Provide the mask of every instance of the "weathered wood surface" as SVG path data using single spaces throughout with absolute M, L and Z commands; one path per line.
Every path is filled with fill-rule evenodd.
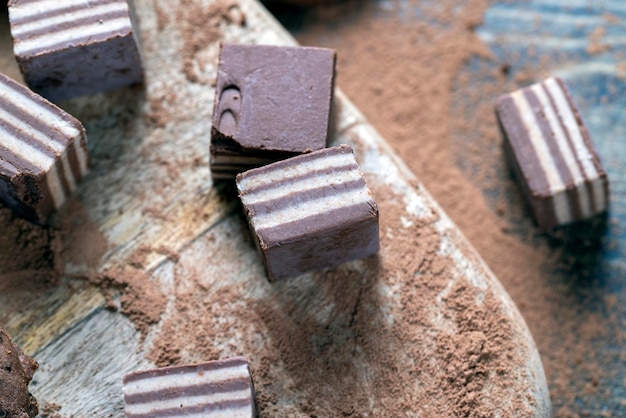
M 101 292 L 84 281 L 69 280 L 130 264 L 141 266 L 169 297 L 163 320 L 171 316 L 178 288 L 195 285 L 181 271 L 203 272 L 202 288 L 218 289 L 228 285 L 246 284 L 241 292 L 241 307 L 260 301 L 279 302 L 281 290 L 302 303 L 299 314 L 330 321 L 322 307 L 334 303 L 331 297 L 311 287 L 315 284 L 308 275 L 286 284 L 272 285 L 263 280 L 262 264 L 242 233 L 244 228 L 234 199 L 211 183 L 208 165 L 209 124 L 214 92 L 210 82 L 214 77 L 218 48 L 216 43 L 208 44 L 194 55 L 191 68 L 183 69 L 185 22 L 178 11 L 183 7 L 181 0 L 136 0 L 147 75 L 145 89 L 131 89 L 68 102 L 63 105 L 87 126 L 94 169 L 55 220 L 67 224 L 80 207 L 81 217 L 88 219 L 93 231 L 76 230 L 62 236 L 64 246 L 73 249 L 66 252 L 62 268 L 67 279 L 51 291 L 12 289 L 0 295 L 0 316 L 8 316 L 7 330 L 41 365 L 31 389 L 42 405 L 48 402 L 61 405 L 62 416 L 122 416 L 121 376 L 128 371 L 153 366 L 146 358 L 162 325 L 153 325 L 144 341 L 127 316 L 107 310 Z M 333 144 L 352 144 L 370 187 L 386 191 L 403 209 L 401 220 L 406 226 L 405 234 L 414 233 L 409 226 L 435 218 L 434 227 L 439 238 L 440 253 L 453 262 L 448 289 L 462 281 L 477 293 L 476 304 L 480 306 L 484 295 L 493 295 L 506 315 L 517 347 L 513 355 L 519 367 L 510 372 L 510 387 L 505 399 L 493 399 L 494 410 L 516 399 L 536 416 L 549 416 L 550 403 L 540 359 L 524 321 L 503 288 L 426 191 L 345 96 L 337 92 L 338 122 Z M 223 39 L 234 42 L 276 44 L 295 43 L 255 0 L 240 0 L 231 12 L 246 15 L 246 25 L 222 22 Z M 297 405 L 306 396 L 293 387 L 281 388 L 278 383 L 276 407 L 287 415 L 306 415 Z M 446 320 L 445 290 L 432 303 L 432 332 L 455 334 L 455 325 Z M 380 282 L 377 291 L 382 314 L 398 304 L 407 282 L 392 290 Z M 90 245 L 92 234 L 102 234 L 108 244 L 95 263 L 79 249 Z M 237 335 L 242 340 L 257 338 L 261 346 L 272 339 L 272 330 L 260 327 L 251 335 Z M 235 354 L 239 341 L 214 339 L 215 349 L 224 354 Z M 234 325 L 246 319 L 230 309 L 223 320 Z M 414 387 L 408 387 L 402 396 L 411 399 L 411 392 L 421 390 L 417 381 Z M 1 47 L 4 58 L 11 52 L 4 36 Z M 207 303 L 220 304 L 218 293 L 207 296 Z M 15 75 L 15 67 L 2 60 L 5 72 Z M 368 262 L 354 262 L 354 270 L 368 269 Z M 182 353 L 185 361 L 199 361 L 192 353 Z M 415 324 L 405 323 L 407 331 L 418 332 Z M 403 347 L 395 347 L 401 365 Z M 162 30 L 164 16 L 169 16 L 166 30 Z M 358 364 L 364 375 L 370 365 Z M 189 82 L 189 71 L 193 72 L 197 82 Z

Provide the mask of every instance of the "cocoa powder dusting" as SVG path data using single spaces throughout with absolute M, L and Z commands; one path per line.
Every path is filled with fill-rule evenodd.
M 506 315 L 490 291 L 482 295 L 468 282 L 460 280 L 446 293 L 453 269 L 453 261 L 439 252 L 441 237 L 434 227 L 437 217 L 416 222 L 408 228 L 402 221 L 406 211 L 392 192 L 385 189 L 373 189 L 381 213 L 381 254 L 359 262 L 346 264 L 330 271 L 276 283 L 268 283 L 262 273 L 235 284 L 220 283 L 219 272 L 196 269 L 195 257 L 201 254 L 212 259 L 236 251 L 236 242 L 247 236 L 243 220 L 234 219 L 242 225 L 241 236 L 231 236 L 216 244 L 219 234 L 202 238 L 214 250 L 182 255 L 174 270 L 175 308 L 166 316 L 149 358 L 161 366 L 239 355 L 250 356 L 260 416 L 404 416 L 408 412 L 430 414 L 436 411 L 440 417 L 487 417 L 497 413 L 506 416 L 529 413 L 527 404 L 507 403 L 512 370 L 524 368 L 513 360 L 516 348 Z M 449 315 L 442 320 L 455 324 L 456 332 L 443 333 L 434 329 L 431 304 L 441 294 L 446 294 L 443 300 Z M 381 289 L 403 289 L 396 304 L 382 300 Z M 476 305 L 476 297 L 484 297 L 482 304 Z M 225 265 L 219 271 L 229 272 Z M 254 244 L 247 242 L 251 252 Z
M 222 26 L 229 23 L 241 26 L 245 24 L 246 20 L 245 14 L 241 11 L 236 0 L 225 0 L 210 2 L 198 2 L 194 0 L 182 0 L 179 8 L 177 17 L 180 22 L 185 22 L 181 35 L 184 40 L 185 45 L 182 51 L 183 70 L 188 80 L 195 83 L 205 84 L 209 82 L 201 73 L 203 69 L 208 63 L 204 61 L 199 53 L 213 43 L 221 40 L 222 32 Z
M 551 75 L 549 62 L 568 57 L 539 55 L 531 45 L 527 56 L 538 64 L 524 64 L 518 56 L 513 69 L 510 62 L 498 62 L 474 32 L 490 2 L 482 0 L 422 2 L 411 1 L 387 1 L 384 7 L 372 3 L 346 2 L 331 6 L 321 6 L 306 13 L 296 31 L 296 37 L 302 44 L 332 47 L 338 50 L 338 85 L 391 144 L 470 241 L 503 284 L 520 309 L 538 346 L 547 376 L 555 417 L 594 416 L 602 412 L 581 408 L 581 400 L 591 395 L 599 399 L 611 399 L 611 388 L 602 386 L 602 382 L 620 372 L 605 369 L 601 364 L 608 359 L 594 350 L 597 341 L 609 338 L 607 328 L 623 329 L 619 312 L 604 318 L 602 313 L 615 295 L 598 296 L 588 290 L 591 271 L 578 268 L 581 259 L 592 257 L 598 246 L 598 240 L 584 238 L 598 231 L 601 221 L 584 228 L 581 239 L 569 236 L 567 229 L 551 237 L 540 234 L 533 225 L 531 215 L 505 162 L 492 105 L 498 96 Z M 604 53 L 609 48 L 604 41 L 605 30 L 600 26 L 589 35 L 588 54 Z M 421 18 L 403 19 L 398 11 L 419 9 Z M 468 77 L 467 65 L 479 66 L 474 71 L 478 76 Z M 465 405 L 464 392 L 456 392 L 463 396 L 455 400 L 456 405 Z M 623 333 L 612 337 L 619 343 L 625 341 Z M 606 15 L 607 24 L 615 24 L 618 19 Z M 454 343 L 444 344 L 455 357 Z M 580 304 L 592 304 L 598 308 L 587 309 Z M 287 25 L 290 15 L 285 13 Z
M 131 319 L 139 332 L 145 337 L 151 325 L 158 323 L 166 305 L 166 297 L 157 284 L 153 283 L 145 270 L 135 268 L 129 265 L 108 270 L 102 273 L 94 273 L 85 277 L 89 282 L 100 287 L 107 300 L 107 307 L 112 310 L 118 310 Z
M 0 203 L 0 225 L 2 225 L 2 233 L 0 233 L 0 279 L 0 291 L 5 290 L 12 286 L 31 286 L 35 288 L 52 284 L 58 280 L 60 266 L 58 254 L 60 247 L 58 232 L 53 229 L 37 226 L 14 215 L 10 209 L 3 207 Z
M 139 259 L 104 272 L 80 275 L 101 288 L 110 307 L 130 317 L 143 337 L 161 321 L 148 358 L 160 366 L 211 360 L 230 355 L 250 355 L 260 416 L 401 416 L 439 411 L 438 417 L 528 416 L 527 405 L 505 402 L 513 371 L 524 366 L 513 363 L 515 347 L 509 320 L 491 291 L 479 296 L 475 288 L 460 279 L 449 289 L 452 260 L 439 254 L 440 237 L 434 226 L 436 217 L 405 226 L 398 197 L 388 190 L 373 189 L 381 214 L 381 255 L 312 275 L 308 300 L 318 300 L 325 318 L 312 317 L 301 303 L 294 282 L 267 283 L 261 273 L 250 282 L 220 285 L 219 274 L 228 274 L 228 268 L 210 274 L 195 267 L 195 256 L 163 251 L 174 264 L 173 294 L 166 296 Z M 592 341 L 605 333 L 600 315 L 580 311 L 573 302 L 574 296 L 564 281 L 553 287 L 550 273 L 565 263 L 544 239 L 523 232 L 511 219 L 529 223 L 520 195 L 512 197 L 517 206 L 502 201 L 493 206 L 484 198 L 482 188 L 514 180 L 497 176 L 505 170 L 502 155 L 487 154 L 500 139 L 490 103 L 493 97 L 537 76 L 531 72 L 518 71 L 511 77 L 509 63 L 489 67 L 490 82 L 482 91 L 470 90 L 460 99 L 456 92 L 471 84 L 461 73 L 468 61 L 476 56 L 488 63 L 492 55 L 474 34 L 488 5 L 488 0 L 442 0 L 432 8 L 414 1 L 426 18 L 421 23 L 388 16 L 370 20 L 377 6 L 369 2 L 349 2 L 314 8 L 298 38 L 302 43 L 335 48 L 338 52 L 338 83 L 403 158 L 472 243 L 505 286 L 525 316 L 541 352 L 558 416 L 576 416 L 575 395 L 598 392 L 602 371 L 586 353 Z M 109 245 L 99 231 L 91 248 L 82 256 L 79 245 L 95 232 L 80 225 L 90 225 L 78 205 L 71 209 L 80 215 L 72 223 L 52 229 L 38 228 L 14 217 L 8 210 L 0 207 L 0 223 L 6 230 L 0 237 L 0 291 L 7 286 L 31 286 L 39 291 L 57 279 L 63 258 L 82 259 L 88 271 L 96 271 Z M 210 44 L 221 39 L 221 26 L 226 23 L 245 25 L 245 17 L 234 0 L 210 2 L 182 0 L 175 19 L 182 22 L 182 68 L 189 82 L 210 84 L 207 73 Z M 147 125 L 161 129 L 176 119 L 168 113 L 178 100 L 174 85 L 160 97 L 151 97 Z M 441 293 L 449 315 L 442 319 L 455 325 L 456 332 L 447 334 L 433 331 L 430 304 Z M 380 289 L 403 288 L 390 312 L 383 312 Z M 175 17 L 166 15 L 157 5 L 157 24 L 164 37 Z M 572 366 L 589 362 L 585 376 L 573 376 Z M 235 251 L 227 242 L 247 236 L 243 219 L 240 237 L 227 237 L 224 251 Z M 44 406 L 44 415 L 55 417 L 57 405 Z M 462 164 L 477 168 L 475 176 L 466 176 Z M 196 243 L 217 239 L 210 231 Z M 201 254 L 219 264 L 220 254 Z M 601 32 L 589 42 L 602 46 Z M 480 140 L 462 142 L 463 134 Z M 278 374 L 277 363 L 288 373 Z M 411 324 L 413 331 L 409 332 L 401 324 Z M 59 235 L 68 247 L 59 247 Z M 170 177 L 176 179 L 175 164 Z M 284 407 L 285 396 L 292 406 Z

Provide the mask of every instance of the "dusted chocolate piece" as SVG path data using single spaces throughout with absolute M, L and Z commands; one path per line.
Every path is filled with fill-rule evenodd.
M 608 179 L 583 120 L 564 82 L 558 78 L 550 78 L 544 81 L 500 97 L 497 103 L 496 112 L 504 137 L 505 152 L 518 177 L 539 226 L 544 230 L 589 218 L 608 209 Z
M 4 330 L 0 327 L 0 417 L 15 418 L 33 418 L 37 416 L 38 412 L 38 404 L 36 400 L 28 391 L 28 385 L 32 378 L 38 366 L 37 362 L 23 353 L 21 349 L 14 344 Z
M 216 95 L 212 124 L 210 153 L 213 179 L 234 179 L 239 172 L 306 152 L 324 148 L 327 142 L 333 96 L 336 54 L 333 50 L 321 48 L 248 45 L 222 45 L 217 76 Z
M 14 52 L 25 80 L 31 89 L 52 101 L 83 95 L 91 94 L 140 82 L 143 76 L 138 41 L 131 3 L 126 0 L 10 0 L 9 5 L 9 16 L 11 31 L 14 41 Z
M 375 254 L 379 248 L 378 209 L 372 197 L 350 147 L 343 145 L 295 157 L 242 173 L 237 176 L 237 187 L 251 230 L 260 253 L 265 262 L 269 279 L 274 280 L 295 276 L 310 270 L 332 267 L 348 261 Z
M 88 162 L 85 131 L 80 122 L 56 106 L 6 76 L 0 74 L 0 201 L 28 220 L 41 224 L 46 223 L 49 215 L 56 209 L 60 207 L 75 188 L 77 183 L 88 171 Z
M 246 418 L 255 417 L 254 389 L 247 358 L 235 357 L 196 365 L 177 366 L 131 373 L 123 377 L 123 386 L 126 417 L 131 418 L 183 417 L 188 416 L 209 418 L 213 417 Z

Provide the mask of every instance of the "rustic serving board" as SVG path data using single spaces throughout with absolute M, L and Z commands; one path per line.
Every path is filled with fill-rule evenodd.
M 391 365 L 394 369 L 411 368 L 413 348 L 435 359 L 438 337 L 459 337 L 463 328 L 455 319 L 460 306 L 450 302 L 452 290 L 460 289 L 473 296 L 463 309 L 479 309 L 487 323 L 490 315 L 503 314 L 500 325 L 508 329 L 513 347 L 508 353 L 506 378 L 486 370 L 480 395 L 482 405 L 493 406 L 493 416 L 502 415 L 505 407 L 518 404 L 520 416 L 549 416 L 550 402 L 540 358 L 524 321 L 501 285 L 432 198 L 345 96 L 336 92 L 337 114 L 332 144 L 351 144 L 381 209 L 382 252 L 378 258 L 355 262 L 331 272 L 306 275 L 285 283 L 271 284 L 265 280 L 262 265 L 245 234 L 245 226 L 230 187 L 211 183 L 208 165 L 209 125 L 219 41 L 289 45 L 296 43 L 255 0 L 226 2 L 178 0 L 136 0 L 146 73 L 146 86 L 61 103 L 87 127 L 93 169 L 72 198 L 53 219 L 53 228 L 59 228 L 62 278 L 57 286 L 15 286 L 19 280 L 28 280 L 28 272 L 7 274 L 0 265 L 0 319 L 19 344 L 42 364 L 31 387 L 41 405 L 58 404 L 61 416 L 123 416 L 121 377 L 125 372 L 154 366 L 156 346 L 163 345 L 163 334 L 176 329 L 177 297 L 202 295 L 202 306 L 237 332 L 207 336 L 215 355 L 249 355 L 262 409 L 270 416 L 307 416 L 320 411 L 332 411 L 333 381 L 326 382 L 326 388 L 312 392 L 298 383 L 286 361 L 264 366 L 259 357 L 270 358 L 276 341 L 286 339 L 271 321 L 247 323 L 251 307 L 281 307 L 284 321 L 298 327 L 303 317 L 331 328 L 339 323 L 350 337 L 360 322 L 377 321 L 407 336 L 417 347 L 402 346 L 390 337 L 385 364 L 375 362 L 355 336 L 353 356 L 340 359 L 350 363 L 358 387 L 372 387 L 369 403 L 372 415 L 385 416 L 393 402 L 404 402 L 406 416 L 443 414 L 447 399 L 434 399 L 430 405 L 415 404 L 410 400 L 433 389 L 428 379 L 416 379 L 400 391 L 381 395 L 371 374 Z M 419 273 L 421 262 L 412 273 L 393 256 L 398 242 L 415 242 L 415 258 L 421 257 L 419 236 L 429 230 L 447 281 L 420 310 L 427 318 L 416 322 L 406 313 L 404 295 L 414 293 L 433 272 Z M 131 310 L 126 316 L 118 311 L 122 289 L 107 281 L 108 275 L 128 274 L 127 268 L 144 277 L 163 294 L 163 309 L 154 321 Z M 335 344 L 312 335 L 310 340 L 293 342 L 317 355 L 309 365 L 313 370 L 324 358 L 324 347 Z M 6 28 L 2 28 L 2 71 L 17 77 Z M 199 351 L 178 350 L 176 362 L 204 360 Z M 227 306 L 221 293 L 225 289 L 235 293 L 236 307 Z M 355 279 L 338 291 L 334 280 Z M 483 308 L 488 298 L 497 304 L 494 312 Z M 491 330 L 473 330 L 488 339 Z M 192 10 L 206 10 L 206 15 L 194 15 Z M 342 324 L 342 314 L 349 311 L 349 319 Z M 373 341 L 385 336 L 365 336 Z M 361 300 L 376 300 L 370 306 Z

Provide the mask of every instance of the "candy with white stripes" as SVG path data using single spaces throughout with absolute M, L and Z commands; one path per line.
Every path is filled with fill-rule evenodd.
M 228 359 L 195 365 L 176 366 L 130 373 L 123 377 L 123 386 L 126 418 L 190 417 L 217 418 L 248 418 L 256 416 L 253 384 L 247 359 L 243 357 L 234 357 Z
M 530 204 L 537 222 L 543 230 L 549 230 L 559 226 L 590 218 L 607 210 L 609 194 L 607 175 L 601 163 L 589 133 L 567 87 L 561 79 L 554 77 L 498 98 L 496 112 L 505 141 L 504 145 L 507 156 L 521 183 L 526 197 Z
M 378 208 L 368 188 L 350 147 L 344 145 L 337 147 L 324 149 L 285 160 L 239 174 L 236 179 L 239 194 L 258 250 L 265 263 L 269 279 L 274 280 L 295 276 L 307 271 L 332 267 L 348 261 L 376 254 L 379 248 L 379 229 Z
M 141 82 L 143 77 L 138 38 L 134 20 L 133 5 L 126 0 L 10 0 L 9 7 L 10 27 L 14 42 L 14 52 L 25 80 L 30 88 L 52 101 L 99 92 Z
M 75 188 L 77 183 L 88 172 L 88 160 L 85 131 L 81 123 L 73 117 L 35 93 L 0 73 L 0 201 L 23 217 L 37 223 L 44 224 L 52 212 L 61 206 Z

